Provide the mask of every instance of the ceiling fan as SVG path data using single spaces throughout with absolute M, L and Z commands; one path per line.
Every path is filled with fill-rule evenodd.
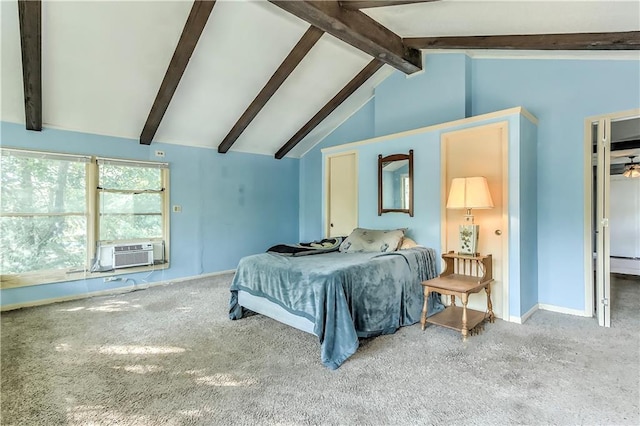
M 624 167 L 624 172 L 621 174 L 625 177 L 631 178 L 635 178 L 640 177 L 640 163 L 638 162 L 634 162 L 635 157 L 637 156 L 629 156 L 630 162 L 625 164 Z

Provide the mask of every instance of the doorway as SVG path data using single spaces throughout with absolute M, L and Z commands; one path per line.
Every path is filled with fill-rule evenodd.
M 633 167 L 634 157 L 640 158 L 640 110 L 629 111 L 588 118 L 585 122 L 585 158 L 585 232 L 585 265 L 585 313 L 591 317 L 595 311 L 600 326 L 611 327 L 611 314 L 623 305 L 619 288 L 631 288 L 628 281 L 637 281 L 637 288 L 640 292 L 640 213 L 640 178 L 632 178 L 628 172 L 623 176 L 624 171 Z
M 442 208 L 441 216 L 442 230 L 441 236 L 442 253 L 459 250 L 459 224 L 464 223 L 465 210 L 446 209 L 446 199 L 453 178 L 480 176 L 486 177 L 494 208 L 473 211 L 476 221 L 480 226 L 478 242 L 478 251 L 482 254 L 492 254 L 493 262 L 493 275 L 494 281 L 491 286 L 491 296 L 494 312 L 498 318 L 509 320 L 509 304 L 508 255 L 509 251 L 508 200 L 508 122 L 500 122 L 466 129 L 443 133 L 441 139 Z M 486 296 L 479 294 L 469 296 L 469 308 L 483 311 L 486 306 Z

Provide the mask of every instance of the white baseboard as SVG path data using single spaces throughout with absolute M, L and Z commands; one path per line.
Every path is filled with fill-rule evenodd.
M 235 269 L 228 270 L 192 276 L 143 284 L 139 284 L 123 287 L 119 287 L 111 289 L 73 295 L 64 296 L 55 298 L 43 299 L 34 301 L 1 306 L 0 311 L 8 311 L 23 308 L 36 306 L 81 299 L 92 297 L 110 295 L 120 294 L 162 285 L 174 284 L 201 278 L 216 276 L 235 272 Z
M 633 275 L 640 276 L 640 259 L 618 258 L 612 257 L 610 260 L 610 273 L 616 273 L 629 275 Z
M 520 317 L 510 316 L 509 321 L 512 322 L 519 324 L 522 324 L 527 321 L 530 316 L 536 311 L 540 309 L 539 304 L 535 304 L 531 309 L 521 316 Z
M 613 273 L 623 274 L 627 275 L 631 275 L 640 276 L 640 269 L 627 268 L 623 267 L 618 267 L 614 268 L 612 267 L 610 272 Z
M 590 317 L 593 315 L 588 314 L 583 310 L 569 308 L 546 304 L 538 304 L 539 309 L 554 312 L 584 317 Z
M 512 316 L 509 317 L 509 321 L 514 323 L 521 324 L 527 321 L 531 316 L 534 313 L 538 310 L 545 310 L 553 312 L 577 316 L 586 317 L 592 317 L 583 310 L 573 309 L 553 305 L 545 304 L 536 304 L 528 311 L 520 317 Z

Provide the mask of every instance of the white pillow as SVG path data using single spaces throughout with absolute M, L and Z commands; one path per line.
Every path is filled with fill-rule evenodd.
M 415 241 L 410 238 L 405 236 L 402 241 L 401 246 L 400 244 L 399 250 L 410 249 L 418 246 L 418 245 Z
M 352 232 L 341 244 L 339 250 L 342 252 L 352 253 L 357 252 L 392 252 L 397 250 L 404 236 L 404 229 L 388 230 L 374 230 L 362 228 L 355 228 Z

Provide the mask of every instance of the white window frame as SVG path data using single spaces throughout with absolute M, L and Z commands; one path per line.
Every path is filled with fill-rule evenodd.
M 79 280 L 163 269 L 169 268 L 170 238 L 170 194 L 169 189 L 170 177 L 169 164 L 165 163 L 80 155 L 2 147 L 2 153 L 16 153 L 20 155 L 36 156 L 42 158 L 61 159 L 85 162 L 86 198 L 86 250 L 87 256 L 84 267 L 79 269 L 65 268 L 49 270 L 42 270 L 17 274 L 8 274 L 0 275 L 0 289 Z M 146 241 L 164 241 L 164 263 L 155 265 L 133 267 L 104 272 L 90 272 L 91 264 L 96 255 L 98 242 L 100 221 L 99 212 L 99 198 L 101 192 L 98 188 L 98 179 L 99 161 L 114 164 L 161 168 L 162 190 L 162 228 L 163 236 L 159 238 L 137 239 L 126 240 L 127 242 Z M 33 214 L 7 213 L 2 216 L 33 216 Z
M 168 239 L 169 205 L 168 189 L 169 183 L 169 172 L 168 163 L 153 162 L 145 161 L 137 161 L 98 157 L 95 160 L 96 167 L 94 171 L 95 177 L 95 183 L 91 186 L 96 188 L 95 201 L 94 205 L 96 213 L 95 215 L 96 221 L 94 228 L 95 234 L 94 247 L 97 242 L 104 243 L 123 243 L 145 241 L 165 241 Z M 99 169 L 102 164 L 124 166 L 154 168 L 160 169 L 161 173 L 161 190 L 147 192 L 160 193 L 162 196 L 162 236 L 150 238 L 137 238 L 106 240 L 100 240 L 100 231 L 101 227 L 100 218 L 100 195 L 105 192 L 119 193 L 123 194 L 139 191 L 126 190 L 104 189 L 99 187 Z M 140 191 L 147 191 L 145 188 L 139 188 Z

